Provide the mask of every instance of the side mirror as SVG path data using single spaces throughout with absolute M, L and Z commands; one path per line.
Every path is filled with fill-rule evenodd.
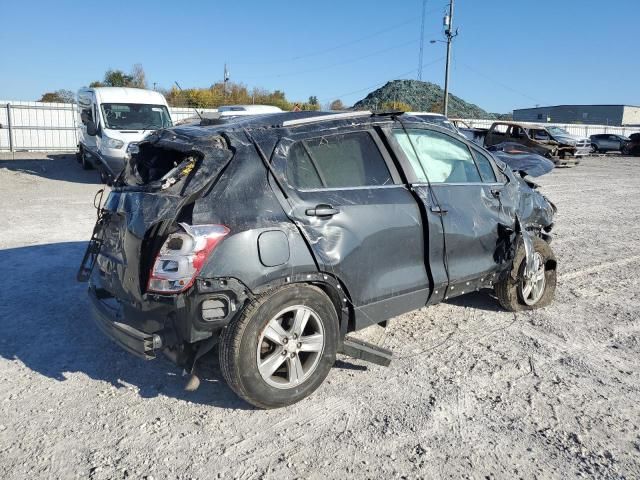
M 98 132 L 97 126 L 96 125 L 93 121 L 89 120 L 86 122 L 86 126 L 87 134 L 90 136 L 96 136 Z

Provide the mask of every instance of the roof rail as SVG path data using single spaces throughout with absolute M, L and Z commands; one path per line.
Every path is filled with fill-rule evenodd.
M 347 112 L 335 114 L 324 115 L 297 119 L 284 121 L 282 124 L 283 127 L 293 126 L 325 121 L 328 120 L 337 120 L 351 118 L 356 117 L 369 116 L 373 115 L 371 111 L 353 111 L 351 112 Z

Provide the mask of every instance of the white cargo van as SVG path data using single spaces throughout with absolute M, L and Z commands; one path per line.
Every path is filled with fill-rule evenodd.
M 78 91 L 78 102 L 80 117 L 80 137 L 77 157 L 83 168 L 98 168 L 102 179 L 107 184 L 121 172 L 127 158 L 127 150 L 130 145 L 139 142 L 152 131 L 172 126 L 172 121 L 166 100 L 162 94 L 155 91 L 133 88 L 109 87 L 83 88 Z

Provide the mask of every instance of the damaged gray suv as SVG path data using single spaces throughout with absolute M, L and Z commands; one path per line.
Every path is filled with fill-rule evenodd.
M 292 404 L 311 394 L 324 380 L 339 353 L 388 366 L 392 352 L 347 335 L 374 324 L 385 325 L 390 318 L 476 290 L 492 288 L 503 308 L 513 311 L 543 307 L 553 300 L 556 283 L 556 261 L 549 244 L 555 209 L 523 172 L 515 173 L 485 150 L 450 131 L 406 115 L 351 112 L 336 114 L 302 112 L 267 115 L 208 125 L 185 125 L 158 131 L 138 146 L 98 213 L 99 217 L 77 278 L 88 283 L 97 326 L 124 349 L 149 360 L 161 352 L 195 375 L 197 362 L 217 345 L 222 373 L 232 390 L 256 407 L 271 408 Z

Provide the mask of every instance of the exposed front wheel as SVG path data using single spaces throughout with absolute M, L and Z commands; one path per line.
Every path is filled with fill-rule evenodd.
M 293 285 L 259 297 L 248 306 L 240 317 L 229 325 L 222 334 L 219 351 L 221 368 L 224 378 L 235 393 L 250 403 L 261 408 L 275 408 L 293 404 L 311 394 L 323 382 L 335 361 L 338 338 L 338 320 L 335 308 L 327 296 L 319 288 L 307 285 Z
M 525 266 L 526 262 L 524 244 L 519 246 L 515 256 L 512 269 L 507 276 L 496 284 L 495 292 L 501 306 L 507 310 L 512 311 L 530 310 L 547 306 L 554 298 L 557 279 L 556 260 L 552 250 L 548 243 L 536 236 L 533 242 L 534 249 L 533 254 L 533 267 L 529 273 L 525 273 Z
M 599 151 L 597 145 L 593 144 L 591 146 L 591 153 L 593 154 L 597 154 Z

